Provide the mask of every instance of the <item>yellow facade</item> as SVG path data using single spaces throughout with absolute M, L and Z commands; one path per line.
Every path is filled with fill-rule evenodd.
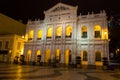
M 17 59 L 19 63 L 20 59 L 20 55 L 23 55 L 24 45 L 24 38 L 21 36 L 13 34 L 14 35 L 2 35 L 1 34 L 0 39 L 1 44 L 2 42 L 0 50 L 1 51 L 0 56 L 0 61 L 7 62 L 12 62 Z M 7 47 L 5 49 L 6 43 L 4 42 L 8 41 L 7 43 Z M 7 51 L 5 54 L 4 51 Z

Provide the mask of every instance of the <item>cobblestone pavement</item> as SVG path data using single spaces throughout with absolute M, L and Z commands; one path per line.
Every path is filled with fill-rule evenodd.
M 46 67 L 36 66 L 24 65 L 20 65 L 8 64 L 0 63 L 0 80 L 120 80 L 120 71 L 118 70 L 114 71 L 106 70 L 102 71 L 104 70 L 97 70 L 89 69 L 85 69 L 69 68 L 56 68 Z

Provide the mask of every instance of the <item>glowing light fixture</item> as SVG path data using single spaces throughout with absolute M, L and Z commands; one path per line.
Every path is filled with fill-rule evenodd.
M 106 30 L 104 33 L 105 34 L 107 34 Z
M 25 38 L 23 35 L 22 38 Z

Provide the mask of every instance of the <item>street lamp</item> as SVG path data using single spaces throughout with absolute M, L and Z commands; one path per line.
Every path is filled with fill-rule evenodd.
M 104 33 L 105 34 L 107 34 L 106 30 Z

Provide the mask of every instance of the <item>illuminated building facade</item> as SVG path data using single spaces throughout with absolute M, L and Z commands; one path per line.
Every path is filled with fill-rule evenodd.
M 17 60 L 19 63 L 20 59 L 19 60 L 21 54 L 22 56 L 23 54 L 24 45 L 24 41 L 25 41 L 23 37 L 18 35 L 12 34 L 8 34 L 10 35 L 0 35 L 0 61 L 5 62 L 14 62 L 12 61 Z
M 22 53 L 23 55 L 24 42 L 24 38 L 21 37 L 24 35 L 25 35 L 26 26 L 22 23 L 7 16 L 1 13 L 0 14 L 0 29 L 1 27 L 0 32 L 0 61 L 5 62 L 13 62 L 14 60 L 14 59 L 19 61 L 19 58 Z
M 55 5 L 55 6 L 44 12 L 45 16 L 44 20 L 39 20 L 31 21 L 29 20 L 27 25 L 26 34 L 26 41 L 24 47 L 25 47 L 24 50 L 25 61 L 29 62 L 33 61 L 37 62 L 37 56 L 40 55 L 41 57 L 41 62 L 45 62 L 47 63 L 50 59 L 51 61 L 55 58 L 57 58 L 61 64 L 66 64 L 66 65 L 70 63 L 75 64 L 76 62 L 76 56 L 80 56 L 82 65 L 102 65 L 102 58 L 104 57 L 108 58 L 109 48 L 108 33 L 107 24 L 106 15 L 105 11 L 100 11 L 100 13 L 98 14 L 93 14 L 95 13 L 85 15 L 81 15 L 77 16 L 77 6 L 72 6 L 61 3 L 59 3 Z

